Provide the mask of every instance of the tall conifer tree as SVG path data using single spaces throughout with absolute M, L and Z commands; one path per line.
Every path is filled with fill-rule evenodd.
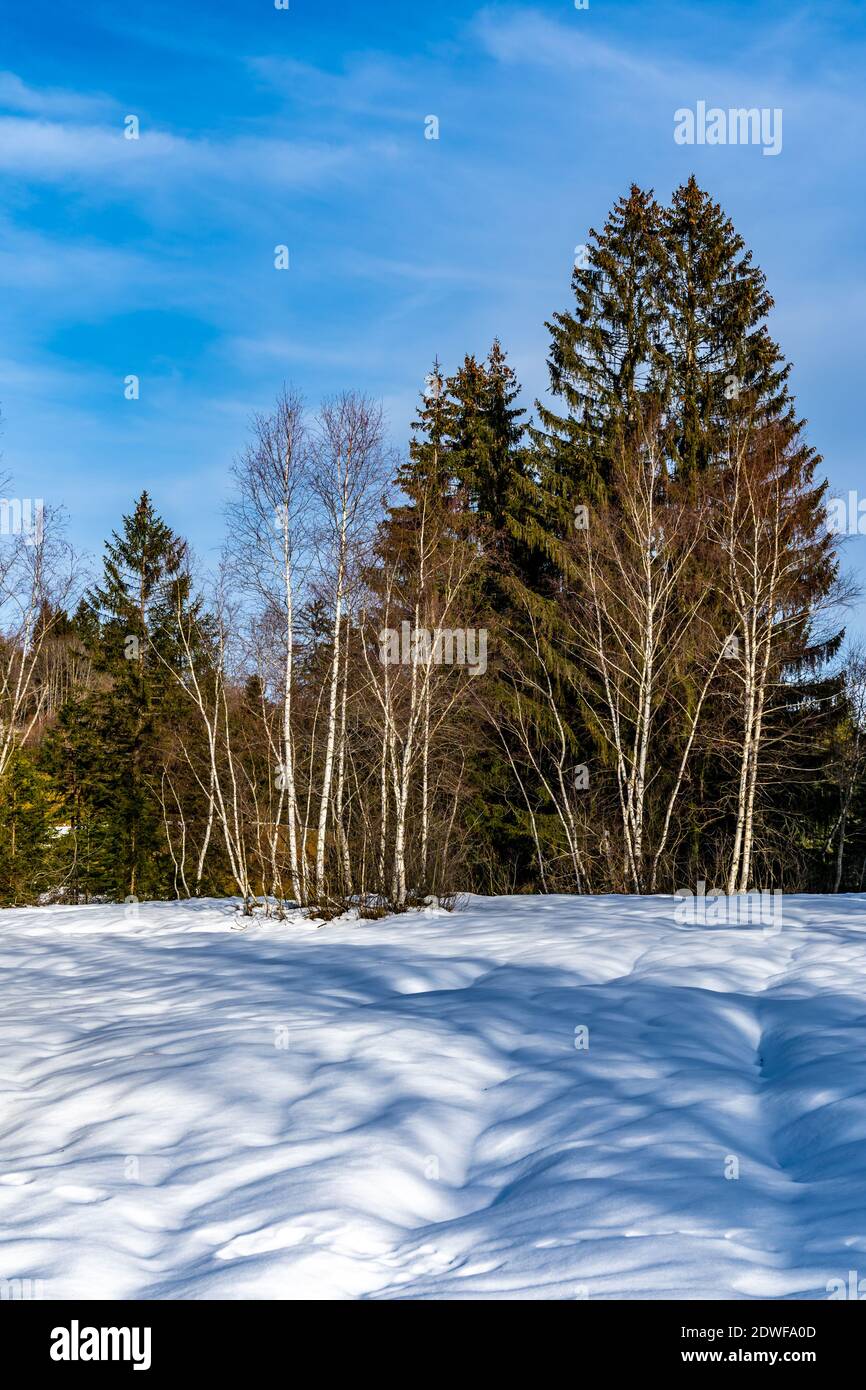
M 162 890 L 166 865 L 160 809 L 152 787 L 161 765 L 161 741 L 179 701 L 176 689 L 164 662 L 174 657 L 173 614 L 189 602 L 189 581 L 184 568 L 185 544 L 156 513 L 146 491 L 106 545 L 101 580 L 88 591 L 76 615 L 76 627 L 91 656 L 98 677 L 95 690 L 62 712 L 57 765 L 66 769 L 76 823 L 88 834 L 90 889 L 117 897 L 141 896 Z

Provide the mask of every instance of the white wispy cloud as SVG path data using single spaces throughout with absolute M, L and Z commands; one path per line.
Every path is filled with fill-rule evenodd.
M 17 74 L 3 70 L 0 74 L 0 109 L 48 118 L 75 119 L 87 119 L 104 115 L 117 107 L 112 98 L 100 93 L 91 94 L 59 88 L 38 88 L 28 84 Z
M 356 342 L 333 345 L 312 342 L 308 339 L 294 338 L 278 333 L 265 333 L 260 336 L 239 335 L 227 338 L 222 345 L 222 351 L 228 359 L 237 362 L 245 367 L 259 367 L 264 362 L 281 362 L 294 365 L 300 363 L 319 367 L 350 368 L 357 364 L 359 346 Z
M 625 78 L 660 83 L 670 79 L 670 68 L 591 35 L 578 16 L 575 24 L 567 25 L 530 10 L 503 11 L 484 8 L 475 19 L 474 33 L 483 50 L 490 56 L 503 63 L 553 68 L 558 71 L 591 70 L 616 74 Z
M 817 131 L 827 122 L 852 121 L 863 111 L 862 80 L 856 67 L 847 69 L 837 58 L 831 67 L 812 59 L 806 72 L 796 63 L 787 45 L 792 26 L 799 38 L 801 62 L 811 31 L 788 14 L 778 22 L 743 30 L 732 59 L 730 45 L 720 44 L 718 51 L 706 46 L 706 32 L 696 30 L 673 44 L 654 43 L 651 57 L 636 40 L 612 43 L 591 33 L 583 15 L 576 12 L 572 20 L 555 20 L 534 10 L 485 7 L 476 14 L 471 30 L 481 50 L 500 64 L 514 68 L 543 68 L 566 79 L 576 72 L 613 78 L 627 85 L 607 90 L 607 100 L 642 89 L 646 95 L 664 99 L 674 105 L 701 97 L 722 105 L 783 105 L 786 111 L 800 111 Z
M 347 63 L 344 71 L 332 71 L 291 58 L 268 56 L 248 59 L 248 69 L 256 79 L 290 102 L 301 102 L 307 107 L 314 106 L 332 116 L 366 116 L 380 120 L 417 120 L 419 112 L 415 94 L 418 76 L 409 63 L 380 55 L 363 55 Z
M 272 187 L 296 187 L 314 184 L 350 162 L 352 151 L 329 144 L 317 144 L 251 136 L 224 140 L 194 139 L 153 128 L 142 122 L 139 140 L 125 138 L 122 121 L 113 129 L 104 125 L 64 123 L 18 116 L 0 117 L 0 172 L 34 181 L 58 182 L 90 180 L 106 188 L 129 189 L 187 183 L 191 179 L 214 186 L 238 182 L 255 182 Z

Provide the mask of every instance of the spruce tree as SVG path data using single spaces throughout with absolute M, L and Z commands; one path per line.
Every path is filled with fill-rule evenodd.
M 799 430 L 787 384 L 790 368 L 767 330 L 766 317 L 774 305 L 764 275 L 729 218 L 692 177 L 674 193 L 670 206 L 663 210 L 657 242 L 661 251 L 653 287 L 657 316 L 665 324 L 661 346 L 667 412 L 672 422 L 671 441 L 672 466 L 684 474 L 699 472 L 723 463 L 730 428 L 755 429 L 784 424 L 790 438 Z
M 662 362 L 658 352 L 662 333 L 662 312 L 653 288 L 659 272 L 661 212 L 652 194 L 635 186 L 614 206 L 600 234 L 593 229 L 572 273 L 573 309 L 555 313 L 546 325 L 551 335 L 548 363 L 551 394 L 565 406 L 564 414 L 538 402 L 539 428 L 533 432 L 539 456 L 540 481 L 548 503 L 549 525 L 561 535 L 570 529 L 575 503 L 588 503 L 604 496 L 618 450 L 635 424 L 641 395 L 661 390 Z
M 822 459 L 808 442 L 788 386 L 791 369 L 765 322 L 774 305 L 764 275 L 729 218 L 691 176 L 662 212 L 660 274 L 656 283 L 657 303 L 665 321 L 663 352 L 671 466 L 683 479 L 709 474 L 716 496 L 723 499 L 733 452 L 746 452 L 757 461 L 762 455 L 761 441 L 771 437 L 778 462 L 769 480 L 755 475 L 755 489 L 771 485 L 796 506 L 801 518 L 798 544 L 811 560 L 801 565 L 804 600 L 820 606 L 836 582 L 837 566 L 832 540 L 826 535 L 823 500 L 827 484 L 814 478 Z M 780 664 L 774 676 L 781 695 L 802 711 L 810 709 L 808 740 L 820 742 L 828 736 L 838 684 L 821 674 L 842 643 L 841 631 L 819 632 L 807 620 L 792 625 L 790 614 L 779 614 Z M 701 827 L 712 822 L 716 836 L 725 832 L 718 820 L 718 807 L 726 802 L 727 767 L 709 750 L 701 762 L 692 814 L 695 830 L 691 838 L 692 878 L 701 876 Z M 773 797 L 764 798 L 765 831 L 785 845 L 786 793 L 780 782 Z M 708 707 L 708 717 L 715 726 L 722 722 L 723 680 Z M 720 612 L 720 625 L 733 631 L 733 622 Z M 807 768 L 805 749 L 796 766 Z
M 395 477 L 395 484 L 404 498 L 389 507 L 379 534 L 378 549 L 380 556 L 394 558 L 412 548 L 425 509 L 432 505 L 448 510 L 456 509 L 454 500 L 455 484 L 449 435 L 449 406 L 446 380 L 437 357 L 427 378 L 414 421 L 407 459 L 400 464 Z
M 456 478 L 456 504 L 474 519 L 486 551 L 485 571 L 490 592 L 502 594 L 506 581 L 526 577 L 533 569 L 531 540 L 536 517 L 537 491 L 532 473 L 525 410 L 517 403 L 521 387 L 497 338 L 484 363 L 469 355 L 447 382 L 447 425 L 451 467 Z
M 55 885 L 52 864 L 56 827 L 56 809 L 49 778 L 38 766 L 38 761 L 29 750 L 18 749 L 6 770 L 0 788 L 0 903 L 12 906 L 36 902 L 40 893 L 50 890 Z
M 691 177 L 663 209 L 651 194 L 635 187 L 615 205 L 600 235 L 592 232 L 584 263 L 576 266 L 572 279 L 574 308 L 552 316 L 549 367 L 551 393 L 566 409 L 538 405 L 540 427 L 533 432 L 540 529 L 534 538 L 547 566 L 550 587 L 538 586 L 533 615 L 547 639 L 545 659 L 561 682 L 564 708 L 583 745 L 594 737 L 591 709 L 577 716 L 572 695 L 581 688 L 581 673 L 555 652 L 555 615 L 558 587 L 579 581 L 567 541 L 576 520 L 575 504 L 592 504 L 606 502 L 617 509 L 612 465 L 632 432 L 648 414 L 659 419 L 668 471 L 683 483 L 701 476 L 721 497 L 733 450 L 748 450 L 769 431 L 787 465 L 778 485 L 802 491 L 805 539 L 821 546 L 823 485 L 813 480 L 820 459 L 807 442 L 788 387 L 790 370 L 765 323 L 773 302 L 764 277 L 730 220 Z M 692 827 L 679 838 L 691 881 L 699 875 L 707 840 L 727 833 L 719 818 L 729 771 L 708 746 L 701 749 L 684 818 Z M 840 633 L 820 633 L 807 621 L 795 626 L 790 630 L 777 680 L 790 684 L 792 701 L 820 703 L 826 692 L 820 682 L 821 667 L 839 646 Z M 821 573 L 814 576 L 813 599 L 820 606 L 835 581 L 834 561 L 830 555 Z M 681 751 L 675 728 L 670 729 L 671 747 L 659 751 L 658 765 L 677 765 Z M 723 679 L 706 704 L 710 726 L 722 717 Z M 717 593 L 711 625 L 725 631 L 724 598 Z M 688 613 L 693 597 L 686 572 L 680 582 L 682 609 Z M 685 674 L 679 698 L 686 712 L 695 695 Z M 717 563 L 701 551 L 696 552 L 695 563 Z
M 167 869 L 161 811 L 153 788 L 163 763 L 163 739 L 179 709 L 179 696 L 165 663 L 176 659 L 174 614 L 189 604 L 189 581 L 184 568 L 185 544 L 156 513 L 146 491 L 106 545 L 101 580 L 88 591 L 76 614 L 76 628 L 91 657 L 97 677 L 95 690 L 63 711 L 60 722 L 61 747 L 53 754 L 59 767 L 65 766 L 75 829 L 87 841 L 88 891 L 119 898 L 164 892 Z

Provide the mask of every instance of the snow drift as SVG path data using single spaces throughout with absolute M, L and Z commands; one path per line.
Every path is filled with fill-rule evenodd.
M 371 922 L 260 924 L 239 931 L 231 905 L 215 902 L 109 907 L 27 909 L 0 913 L 0 1281 L 31 1280 L 51 1298 L 282 1297 L 826 1298 L 833 1282 L 866 1275 L 866 897 L 785 897 L 780 925 L 690 925 L 677 920 L 671 898 L 471 898 L 464 908 Z

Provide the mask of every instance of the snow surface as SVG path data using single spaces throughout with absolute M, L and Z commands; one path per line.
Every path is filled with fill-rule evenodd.
M 782 928 L 682 926 L 667 898 L 472 898 L 454 915 L 436 911 L 378 922 L 262 924 L 239 931 L 230 903 L 144 904 L 132 918 L 112 906 L 5 910 L 0 919 L 0 1280 L 41 1280 L 49 1298 L 284 1297 L 826 1298 L 828 1281 L 866 1273 L 866 896 L 785 898 Z

